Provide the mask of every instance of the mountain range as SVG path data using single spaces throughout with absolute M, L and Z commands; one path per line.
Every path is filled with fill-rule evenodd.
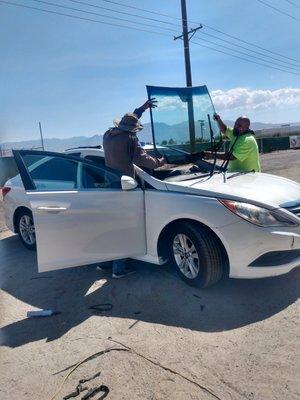
M 44 144 L 45 150 L 58 152 L 63 151 L 69 148 L 85 146 L 94 146 L 102 143 L 103 134 L 96 134 L 92 136 L 78 136 L 61 139 L 59 138 L 44 138 Z M 167 140 L 171 138 L 176 141 L 179 137 L 186 123 L 183 123 L 175 125 L 169 125 L 162 123 L 156 123 L 156 131 L 160 136 L 161 140 Z M 17 149 L 41 149 L 41 140 L 27 140 L 25 141 L 11 141 L 0 143 L 0 149 L 4 150 Z M 138 135 L 140 142 L 149 143 L 153 142 L 150 123 L 144 123 L 144 129 Z M 256 122 L 252 122 L 251 127 L 253 130 L 266 129 L 279 127 L 283 124 L 277 124 Z M 225 120 L 224 122 L 229 126 L 233 126 L 235 121 Z M 299 123 L 291 123 L 290 126 L 300 125 L 300 121 Z

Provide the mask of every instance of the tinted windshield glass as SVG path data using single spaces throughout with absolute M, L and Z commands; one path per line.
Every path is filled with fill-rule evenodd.
M 172 164 L 181 164 L 187 162 L 188 158 L 189 155 L 179 150 L 177 150 L 173 148 L 159 146 L 156 150 L 154 149 L 146 150 L 148 154 L 154 157 L 157 157 L 157 151 L 166 159 L 167 163 Z
M 170 88 L 147 86 L 148 95 L 150 98 L 155 97 L 157 101 L 157 108 L 152 109 L 152 126 L 154 139 L 156 146 L 173 147 L 191 153 L 196 153 L 211 147 L 211 136 L 208 115 L 210 116 L 212 130 L 215 140 L 219 140 L 219 130 L 216 121 L 212 118 L 215 110 L 206 86 L 187 88 Z

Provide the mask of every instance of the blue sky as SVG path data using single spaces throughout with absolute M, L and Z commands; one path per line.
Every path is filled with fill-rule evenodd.
M 185 86 L 185 77 L 182 41 L 173 41 L 173 32 L 169 32 L 170 37 L 104 25 L 7 5 L 0 4 L 0 141 L 34 139 L 39 137 L 38 121 L 42 122 L 45 137 L 65 137 L 103 133 L 111 125 L 113 119 L 143 103 L 146 97 L 145 85 Z M 253 121 L 270 122 L 300 122 L 300 75 L 295 75 L 242 61 L 191 43 L 191 53 L 193 80 L 194 85 L 206 84 L 212 94 L 217 109 L 223 117 L 233 119 L 241 114 L 248 114 Z M 264 0 L 298 19 L 294 20 L 267 7 L 256 0 L 246 2 L 241 0 L 213 0 L 207 1 L 187 0 L 188 18 L 193 21 L 197 21 L 291 58 L 298 59 L 299 63 L 267 53 L 274 57 L 297 65 L 300 74 L 300 0 L 293 0 L 297 7 L 284 0 Z M 121 3 L 180 17 L 180 0 L 114 0 Z M 87 3 L 167 21 L 178 25 L 159 25 L 182 32 L 179 21 L 136 11 L 100 0 L 81 0 Z M 68 0 L 48 0 L 58 4 L 124 18 L 131 17 L 73 3 Z M 64 10 L 30 0 L 8 0 L 20 4 L 79 15 L 78 12 Z M 95 16 L 81 14 L 81 16 L 122 24 L 127 23 L 110 20 Z M 214 40 L 198 32 L 192 40 L 200 42 L 200 38 Z M 201 32 L 217 35 L 217 33 L 204 27 Z M 140 22 L 158 25 L 154 22 L 131 18 Z M 140 26 L 141 29 L 165 31 Z M 227 37 L 218 35 L 225 40 L 233 41 Z M 248 46 L 240 42 L 235 41 L 239 45 Z

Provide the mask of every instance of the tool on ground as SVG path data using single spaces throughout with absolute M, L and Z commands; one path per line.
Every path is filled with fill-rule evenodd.
M 67 395 L 63 397 L 63 400 L 67 400 L 71 398 L 77 397 L 81 392 L 88 390 L 88 387 L 84 387 L 82 386 L 83 384 L 92 380 L 100 376 L 101 372 L 99 372 L 92 376 L 92 377 L 79 380 L 76 390 Z
M 54 374 L 55 375 L 59 373 L 63 372 L 69 369 L 71 370 L 64 376 L 64 377 L 59 387 L 55 393 L 51 398 L 50 400 L 55 400 L 59 394 L 62 390 L 65 383 L 73 372 L 80 366 L 85 363 L 98 357 L 104 354 L 109 353 L 113 351 L 124 352 L 128 352 L 129 350 L 123 347 L 124 348 L 113 348 L 106 349 L 95 353 L 85 358 L 79 362 L 73 365 L 68 367 L 65 369 Z
M 29 311 L 27 312 L 27 316 L 28 318 L 41 317 L 47 317 L 49 316 L 61 314 L 61 312 L 50 310 L 37 310 L 35 311 Z
M 82 400 L 87 400 L 93 397 L 98 393 L 100 392 L 104 392 L 104 393 L 101 397 L 101 399 L 103 399 L 107 396 L 109 392 L 109 388 L 105 385 L 101 385 L 101 386 L 90 389 L 82 398 Z
M 73 398 L 79 396 L 80 393 L 86 390 L 88 390 L 88 388 L 86 387 L 82 387 L 82 386 L 80 383 L 78 386 L 77 384 L 76 390 L 67 395 L 63 397 L 63 400 L 69 400 L 67 399 Z

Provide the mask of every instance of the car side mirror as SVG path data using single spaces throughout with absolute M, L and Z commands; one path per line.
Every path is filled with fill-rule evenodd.
M 134 178 L 127 176 L 125 176 L 125 175 L 121 177 L 121 186 L 122 190 L 127 191 L 135 189 L 138 185 L 138 184 Z

